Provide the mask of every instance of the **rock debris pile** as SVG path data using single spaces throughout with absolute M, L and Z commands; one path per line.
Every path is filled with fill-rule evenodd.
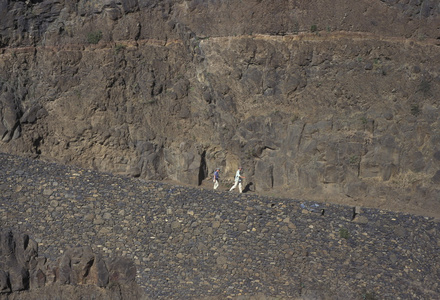
M 116 176 L 82 169 L 0 154 L 0 224 L 3 229 L 11 228 L 26 233 L 38 243 L 38 252 L 50 262 L 72 258 L 77 250 L 63 252 L 67 249 L 82 249 L 81 257 L 96 257 L 91 253 L 102 253 L 102 261 L 112 257 L 124 257 L 134 262 L 137 272 L 133 277 L 150 299 L 216 299 L 249 297 L 295 299 L 431 299 L 440 297 L 440 262 L 438 255 L 440 248 L 440 227 L 437 219 L 362 207 L 352 207 L 289 199 L 262 197 L 249 193 L 241 194 L 226 191 L 228 187 L 221 187 L 218 192 L 200 188 L 191 188 Z M 93 276 L 97 285 L 108 277 Z M 69 280 L 82 278 L 67 272 Z M 6 236 L 2 234 L 2 246 Z M 2 279 L 6 273 L 3 266 Z

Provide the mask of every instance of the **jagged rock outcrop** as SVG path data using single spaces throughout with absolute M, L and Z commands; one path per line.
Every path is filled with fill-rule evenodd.
M 134 262 L 128 259 L 119 257 L 109 260 L 103 259 L 102 255 L 94 253 L 91 247 L 81 247 L 68 249 L 56 262 L 49 261 L 44 257 L 38 255 L 38 245 L 27 234 L 19 233 L 3 229 L 0 234 L 0 299 L 59 299 L 62 295 L 62 299 L 79 299 L 86 294 L 89 298 L 104 299 L 140 299 L 145 298 L 143 291 L 135 284 L 136 270 Z
M 29 289 L 31 278 L 29 267 L 31 265 L 35 265 L 38 250 L 38 246 L 34 241 L 30 240 L 28 235 L 21 234 L 15 237 L 11 230 L 7 232 L 2 232 L 0 236 L 0 247 L 1 251 L 0 255 L 1 259 L 1 292 L 4 293 Z
M 361 201 L 373 206 L 416 210 L 420 208 L 439 211 L 438 173 L 440 169 L 439 126 L 439 43 L 440 5 L 434 1 L 411 2 L 403 1 L 314 1 L 276 1 L 264 0 L 234 1 L 73 1 L 23 1 L 1 0 L 0 5 L 0 132 L 2 151 L 117 173 L 158 180 L 168 179 L 194 185 L 201 184 L 217 166 L 221 168 L 223 178 L 231 178 L 239 164 L 245 167 L 247 181 L 255 191 L 303 195 L 317 199 L 347 202 Z M 390 197 L 397 200 L 391 204 L 384 200 Z

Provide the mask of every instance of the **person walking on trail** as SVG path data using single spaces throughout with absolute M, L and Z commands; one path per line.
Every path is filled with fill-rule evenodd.
M 218 168 L 217 167 L 213 175 L 213 180 L 214 184 L 213 189 L 216 190 L 219 186 L 219 175 L 220 169 Z
M 243 170 L 243 168 L 241 167 L 239 167 L 236 173 L 234 180 L 234 184 L 230 189 L 229 191 L 231 191 L 237 187 L 237 184 L 239 188 L 239 192 L 242 193 L 242 179 L 246 178 L 241 174 Z

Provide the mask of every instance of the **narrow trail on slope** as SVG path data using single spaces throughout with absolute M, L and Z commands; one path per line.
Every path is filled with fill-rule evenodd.
M 399 43 L 407 45 L 432 46 L 440 46 L 440 39 L 419 39 L 380 35 L 366 32 L 358 32 L 338 31 L 336 32 L 326 32 L 304 33 L 280 35 L 259 34 L 251 35 L 226 36 L 208 37 L 198 37 L 201 42 L 211 41 L 234 40 L 245 38 L 256 39 L 268 41 L 285 42 L 319 42 L 342 41 L 345 39 L 350 39 L 356 41 L 368 41 L 372 40 L 393 43 Z M 176 39 L 144 39 L 140 40 L 122 40 L 107 42 L 101 42 L 97 44 L 67 44 L 43 46 L 43 45 L 36 46 L 8 47 L 0 48 L 0 55 L 15 53 L 27 53 L 42 50 L 50 50 L 55 51 L 66 50 L 76 51 L 81 50 L 85 51 L 108 50 L 119 46 L 137 48 L 143 46 L 171 47 L 175 45 L 182 45 L 185 41 Z

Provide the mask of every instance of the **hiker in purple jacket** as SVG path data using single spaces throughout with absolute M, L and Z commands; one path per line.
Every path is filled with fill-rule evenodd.
M 213 175 L 214 189 L 215 191 L 219 186 L 219 175 L 220 169 L 218 168 L 217 167 Z

